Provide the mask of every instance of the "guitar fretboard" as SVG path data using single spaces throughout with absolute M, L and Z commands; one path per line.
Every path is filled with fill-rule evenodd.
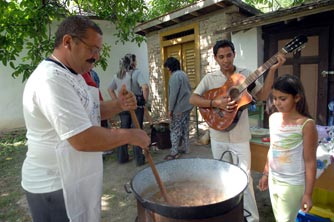
M 277 62 L 277 57 L 278 53 L 277 53 L 273 56 L 257 69 L 246 78 L 243 83 L 238 86 L 237 89 L 238 87 L 239 92 L 242 92 L 247 89 L 249 85 L 250 85 L 254 82 L 267 70 L 274 64 Z M 287 53 L 283 50 L 281 50 L 280 53 L 285 54 Z

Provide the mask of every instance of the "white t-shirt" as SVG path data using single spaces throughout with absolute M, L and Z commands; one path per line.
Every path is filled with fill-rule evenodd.
M 89 87 L 81 75 L 74 74 L 60 65 L 52 61 L 43 60 L 29 78 L 26 84 L 23 95 L 23 110 L 26 127 L 27 129 L 28 149 L 22 169 L 22 187 L 26 190 L 33 193 L 43 193 L 56 191 L 62 188 L 56 156 L 55 148 L 60 142 L 69 138 L 89 128 L 95 124 L 90 120 L 95 118 L 98 123 L 100 119 L 99 104 L 94 100 L 89 92 Z
M 238 122 L 233 129 L 227 132 L 223 131 L 216 130 L 210 127 L 210 137 L 216 141 L 221 142 L 231 143 L 235 143 L 248 142 L 251 137 L 249 126 L 248 115 L 248 109 L 243 110 Z M 219 70 L 215 71 L 217 72 L 207 74 L 203 77 L 199 84 L 194 91 L 195 94 L 202 95 L 207 91 L 216 88 L 223 86 L 227 80 L 226 76 Z M 240 68 L 236 67 L 236 72 L 245 75 L 246 77 L 251 73 L 248 69 Z M 256 85 L 254 89 L 253 89 L 251 93 L 253 96 L 262 88 L 262 84 L 256 81 Z
M 115 94 L 118 96 L 123 84 L 125 85 L 127 90 L 130 91 L 131 91 L 136 95 L 140 95 L 142 94 L 142 90 L 141 87 L 146 84 L 148 85 L 148 83 L 146 79 L 139 69 L 135 69 L 135 70 L 127 72 L 123 79 L 119 79 L 116 74 L 113 80 L 109 87 L 109 89 L 115 90 Z

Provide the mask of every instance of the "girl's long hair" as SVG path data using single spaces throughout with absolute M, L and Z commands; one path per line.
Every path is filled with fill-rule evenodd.
M 118 71 L 117 76 L 119 79 L 123 79 L 125 77 L 126 73 L 135 68 L 135 64 L 136 56 L 133 54 L 127 54 L 122 58 L 120 59 L 119 66 L 119 73 Z
M 312 117 L 309 112 L 308 105 L 306 99 L 304 88 L 299 78 L 295 75 L 288 74 L 284 74 L 284 75 L 279 76 L 275 81 L 272 87 L 272 89 L 274 89 L 284 93 L 289 94 L 294 96 L 299 95 L 300 98 L 296 105 L 296 110 L 301 114 L 307 117 L 312 118 Z M 267 107 L 269 108 L 269 112 L 272 113 L 273 111 L 277 111 L 272 101 L 273 101 L 272 95 L 271 94 L 267 102 Z

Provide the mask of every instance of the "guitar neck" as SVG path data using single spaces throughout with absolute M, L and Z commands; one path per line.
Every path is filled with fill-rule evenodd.
M 238 88 L 239 92 L 241 92 L 245 90 L 254 82 L 261 76 L 262 76 L 264 72 L 277 62 L 277 57 L 278 53 L 277 53 L 273 56 L 262 65 L 258 68 L 252 73 L 248 76 L 242 84 L 240 84 Z M 283 50 L 281 50 L 280 53 L 285 54 L 287 53 Z

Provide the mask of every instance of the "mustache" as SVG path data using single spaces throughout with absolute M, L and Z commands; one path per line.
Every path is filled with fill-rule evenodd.
M 96 59 L 92 58 L 85 61 L 87 61 L 87 62 L 92 64 L 96 62 Z

